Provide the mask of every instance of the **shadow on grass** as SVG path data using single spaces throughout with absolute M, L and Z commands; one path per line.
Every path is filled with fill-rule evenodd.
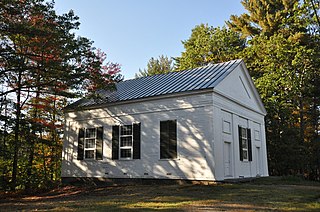
M 320 183 L 315 183 L 310 186 L 309 182 L 293 185 L 288 182 L 284 182 L 279 178 L 271 178 L 258 180 L 249 183 L 233 184 L 201 185 L 138 185 L 98 187 L 74 186 L 68 186 L 52 190 L 50 192 L 37 195 L 6 198 L 0 199 L 0 211 L 33 210 L 83 211 L 152 211 L 156 210 L 169 211 L 190 211 L 236 211 L 255 210 L 262 211 L 266 210 L 315 211 L 320 211 Z

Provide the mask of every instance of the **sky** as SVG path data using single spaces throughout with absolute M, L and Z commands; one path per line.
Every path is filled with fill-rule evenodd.
M 239 0 L 55 0 L 55 8 L 58 14 L 65 13 L 72 9 L 80 19 L 80 28 L 75 34 L 88 38 L 94 42 L 94 47 L 99 48 L 107 54 L 107 60 L 121 65 L 121 72 L 125 79 L 134 78 L 135 73 L 146 67 L 148 62 L 151 57 L 157 58 L 161 55 L 172 57 L 180 56 L 184 49 L 183 45 L 181 41 L 186 40 L 190 37 L 192 29 L 197 25 L 202 23 L 217 27 L 221 27 L 225 25 L 225 21 L 229 20 L 230 15 L 239 15 L 245 12 L 245 11 Z

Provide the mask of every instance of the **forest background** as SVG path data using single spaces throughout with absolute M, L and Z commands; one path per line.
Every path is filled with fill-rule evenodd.
M 79 29 L 78 17 L 71 11 L 65 14 L 59 15 L 54 11 L 54 3 L 41 0 L 5 0 L 0 2 L 0 158 L 0 189 L 5 190 L 23 189 L 27 191 L 54 186 L 60 184 L 60 171 L 63 131 L 63 109 L 72 99 L 87 96 L 96 98 L 95 91 L 101 89 L 115 89 L 114 83 L 122 80 L 120 65 L 106 60 L 106 54 L 93 46 L 93 42 L 87 38 L 75 35 L 75 31 Z M 179 57 L 169 57 L 161 55 L 157 58 L 151 58 L 146 68 L 139 70 L 135 77 L 140 77 L 188 69 L 205 65 L 209 63 L 217 63 L 240 58 L 244 60 L 264 103 L 267 110 L 266 125 L 269 171 L 270 175 L 296 175 L 313 180 L 320 180 L 320 71 L 320 20 L 319 16 L 320 0 L 241 0 L 247 12 L 239 16 L 232 15 L 226 22 L 226 26 L 218 27 L 201 24 L 194 27 L 189 38 L 182 42 L 184 50 Z

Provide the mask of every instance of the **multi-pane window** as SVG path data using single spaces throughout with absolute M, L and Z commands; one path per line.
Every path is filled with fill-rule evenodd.
M 120 159 L 132 159 L 133 151 L 133 134 L 132 125 L 122 125 L 124 126 L 120 126 L 120 144 L 119 151 Z
M 168 120 L 166 121 L 160 121 L 160 159 L 173 159 L 177 158 L 177 121 L 175 120 Z
M 96 128 L 88 128 L 86 129 L 85 130 L 84 150 L 84 158 L 87 159 L 94 159 L 95 154 L 96 138 Z
M 140 134 L 141 124 L 139 123 L 134 123 L 131 125 L 125 125 L 117 126 L 119 125 L 112 126 L 112 159 L 116 160 L 119 159 L 140 159 Z
M 103 156 L 103 127 L 99 127 L 95 128 L 81 128 L 79 129 L 78 138 L 78 152 L 77 159 L 80 160 L 87 159 L 91 159 L 102 160 Z
M 251 142 L 251 130 L 247 128 L 242 128 L 244 127 L 239 126 L 239 141 L 240 159 L 242 161 L 252 161 L 252 157 Z
M 243 161 L 248 161 L 248 144 L 247 129 L 245 128 L 241 128 L 241 147 L 242 151 Z

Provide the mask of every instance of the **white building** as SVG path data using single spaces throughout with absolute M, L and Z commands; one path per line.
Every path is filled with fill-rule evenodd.
M 63 146 L 62 179 L 66 181 L 77 178 L 137 178 L 199 180 L 219 181 L 227 179 L 263 176 L 268 176 L 265 129 L 264 118 L 266 114 L 266 110 L 242 60 L 236 60 L 225 63 L 213 64 L 195 69 L 152 76 L 129 80 L 118 83 L 116 91 L 103 93 L 104 99 L 99 101 L 95 100 L 83 99 L 66 108 L 65 136 Z

